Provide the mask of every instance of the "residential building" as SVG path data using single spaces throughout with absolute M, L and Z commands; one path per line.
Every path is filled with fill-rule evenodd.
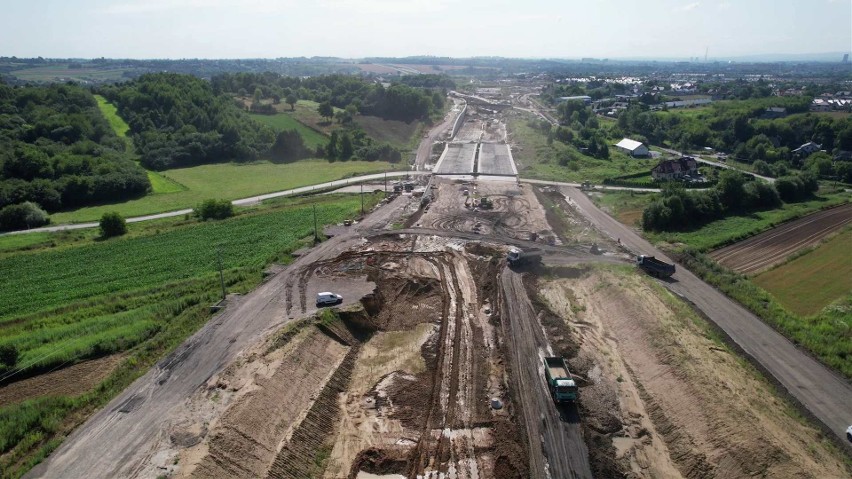
M 660 161 L 651 171 L 652 177 L 656 180 L 668 180 L 679 179 L 686 175 L 695 175 L 698 171 L 698 163 L 693 157 L 682 157 L 677 159 Z
M 808 142 L 791 151 L 794 155 L 802 157 L 806 157 L 812 154 L 821 150 L 821 145 L 817 144 L 813 142 Z
M 557 102 L 561 103 L 562 102 L 577 101 L 581 101 L 586 104 L 590 104 L 592 99 L 588 96 L 583 95 L 581 96 L 571 96 L 561 97 L 557 98 Z
M 627 154 L 631 155 L 633 157 L 646 157 L 650 155 L 648 147 L 641 142 L 626 138 L 624 138 L 615 145 L 620 150 Z

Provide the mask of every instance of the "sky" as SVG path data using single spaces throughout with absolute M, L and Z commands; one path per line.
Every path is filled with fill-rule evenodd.
M 0 0 L 0 56 L 74 58 L 259 58 L 331 56 L 350 58 L 425 55 L 458 57 L 487 56 L 534 58 L 631 58 L 644 57 L 680 59 L 694 57 L 721 58 L 760 54 L 795 54 L 852 51 L 852 0 L 331 0 Z

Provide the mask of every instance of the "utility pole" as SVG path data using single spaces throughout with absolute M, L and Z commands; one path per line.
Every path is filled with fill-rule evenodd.
M 313 207 L 313 211 L 314 229 L 314 242 L 318 244 L 319 240 L 317 228 L 316 206 L 314 203 Z
M 386 197 L 387 195 L 387 171 L 385 171 L 384 174 L 384 191 Z
M 364 206 L 363 187 L 363 183 L 360 184 L 361 193 L 360 191 L 361 203 L 361 214 L 363 217 L 364 213 Z
M 226 298 L 226 290 L 223 275 L 223 270 L 221 254 L 221 246 L 217 246 L 217 259 L 220 278 L 220 282 L 222 290 L 222 300 L 224 301 Z

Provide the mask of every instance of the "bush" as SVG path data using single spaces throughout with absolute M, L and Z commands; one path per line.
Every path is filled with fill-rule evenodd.
M 47 213 L 36 204 L 31 202 L 23 202 L 23 203 L 6 206 L 0 210 L 0 230 L 4 231 L 26 229 L 46 225 L 50 221 Z
M 125 219 L 118 212 L 106 212 L 102 217 L 100 221 L 100 229 L 102 238 L 107 238 L 119 236 L 126 234 L 127 228 Z
M 214 219 L 224 219 L 234 215 L 234 211 L 233 204 L 227 200 L 208 199 L 201 203 L 195 210 L 196 215 L 203 220 Z
M 8 367 L 9 368 L 13 368 L 17 362 L 19 354 L 19 352 L 16 346 L 11 344 L 7 344 L 5 345 L 0 345 L 0 363 Z

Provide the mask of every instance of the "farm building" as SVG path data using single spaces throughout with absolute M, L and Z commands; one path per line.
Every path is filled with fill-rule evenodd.
M 691 157 L 683 157 L 673 160 L 664 160 L 659 162 L 651 171 L 652 177 L 656 180 L 664 180 L 679 179 L 686 175 L 693 175 L 697 173 L 698 169 L 697 161 Z
M 645 157 L 649 156 L 650 152 L 647 146 L 646 146 L 641 142 L 626 138 L 624 138 L 615 145 L 621 151 L 634 157 Z

